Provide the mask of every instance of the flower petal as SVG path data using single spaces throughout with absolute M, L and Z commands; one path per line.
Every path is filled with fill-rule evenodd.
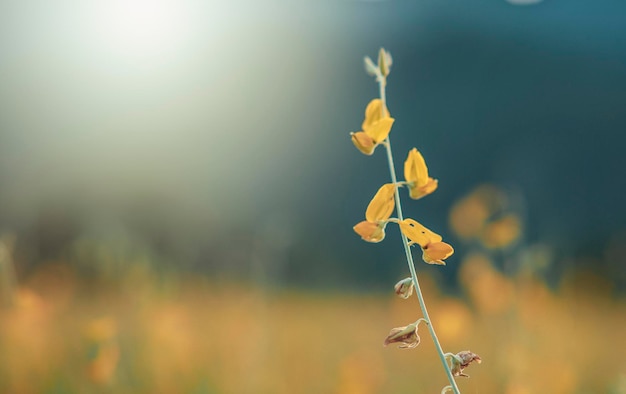
M 389 111 L 385 109 L 384 117 L 382 112 L 383 104 L 381 99 L 377 98 L 370 101 L 367 106 L 365 112 L 365 118 L 362 124 L 362 130 L 366 130 L 371 127 L 374 123 L 378 122 L 382 118 L 389 117 Z
M 444 242 L 433 242 L 435 243 L 430 243 L 423 247 L 422 246 L 423 255 L 423 261 L 429 264 L 445 265 L 444 259 L 448 258 L 450 256 L 455 252 L 452 246 Z
M 400 228 L 403 233 L 412 241 L 418 244 L 423 248 L 425 246 L 431 243 L 438 242 L 442 242 L 442 237 L 428 229 L 416 221 L 412 219 L 406 219 L 398 223 Z
M 438 185 L 438 180 L 432 178 L 428 178 L 428 182 L 422 187 L 411 186 L 411 184 L 408 185 L 409 190 L 409 194 L 411 198 L 416 200 L 421 198 L 433 192 L 437 189 Z
M 378 243 L 384 239 L 385 235 L 384 227 L 376 223 L 366 221 L 362 221 L 353 227 L 353 230 L 365 241 L 373 243 Z
M 376 194 L 370 202 L 367 208 L 365 216 L 367 221 L 375 223 L 389 219 L 395 207 L 395 202 L 394 197 L 396 188 L 394 184 L 389 183 L 380 187 Z
M 351 138 L 354 145 L 363 153 L 367 155 L 372 155 L 376 146 L 376 144 L 372 137 L 362 131 L 358 131 L 360 132 L 351 133 Z
M 380 143 L 386 139 L 391 130 L 392 126 L 394 122 L 394 119 L 389 117 L 385 117 L 371 124 L 368 128 L 364 128 L 365 133 L 366 133 L 373 139 L 376 144 Z
M 419 151 L 414 147 L 409 153 L 404 166 L 404 174 L 406 182 L 414 183 L 416 187 L 421 187 L 427 184 L 429 179 L 427 166 L 423 157 Z

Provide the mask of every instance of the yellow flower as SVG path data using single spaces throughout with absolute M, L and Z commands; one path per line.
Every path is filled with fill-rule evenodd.
M 409 153 L 404 165 L 404 174 L 410 193 L 410 197 L 413 199 L 419 199 L 435 191 L 438 186 L 438 181 L 428 176 L 428 170 L 424 159 L 420 152 L 414 147 Z
M 366 108 L 365 114 L 365 118 L 362 124 L 362 131 L 351 133 L 351 139 L 355 146 L 363 153 L 367 155 L 371 155 L 378 144 L 382 143 L 387 137 L 391 129 L 394 119 L 390 117 L 388 110 L 385 107 L 383 115 L 383 104 L 381 99 L 373 99 Z
M 423 252 L 423 261 L 429 264 L 445 265 L 444 260 L 453 254 L 454 250 L 452 246 L 442 241 L 442 237 L 439 235 L 433 232 L 413 219 L 406 219 L 398 223 L 403 234 L 412 241 L 420 246 Z
M 423 255 L 422 257 L 425 262 L 429 264 L 445 265 L 445 262 L 443 261 L 454 253 L 452 246 L 444 242 L 435 242 L 422 247 Z
M 366 220 L 359 223 L 353 227 L 354 231 L 361 236 L 364 241 L 376 243 L 382 241 L 385 235 L 384 230 L 388 220 L 392 213 L 395 207 L 395 185 L 390 183 L 382 186 L 377 192 L 368 205 L 365 216 Z
M 383 240 L 385 236 L 384 226 L 378 223 L 374 223 L 366 221 L 362 221 L 353 227 L 353 230 L 365 241 L 373 243 L 377 243 Z
M 363 153 L 367 155 L 373 154 L 376 144 L 372 137 L 362 131 L 358 131 L 360 132 L 351 133 L 351 138 L 354 145 Z
M 370 222 L 386 221 L 391 215 L 395 206 L 395 184 L 389 183 L 380 187 L 376 194 L 372 199 L 369 204 L 366 211 L 366 220 Z
M 443 238 L 439 235 L 433 232 L 418 222 L 412 219 L 408 218 L 400 222 L 399 225 L 402 232 L 412 241 L 418 244 L 422 247 L 424 247 L 430 243 L 441 242 Z
M 483 243 L 489 248 L 504 248 L 511 245 L 516 240 L 520 237 L 522 225 L 520 219 L 514 214 L 508 214 L 487 224 L 483 229 L 482 238 Z

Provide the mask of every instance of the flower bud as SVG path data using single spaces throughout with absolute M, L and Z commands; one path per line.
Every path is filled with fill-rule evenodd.
M 391 66 L 392 64 L 392 58 L 389 52 L 387 52 L 384 48 L 380 48 L 379 52 L 378 61 L 378 66 L 381 72 L 382 76 L 386 77 L 389 75 Z

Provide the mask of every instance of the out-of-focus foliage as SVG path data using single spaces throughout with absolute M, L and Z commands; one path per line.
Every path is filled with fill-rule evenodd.
M 430 340 L 411 353 L 381 346 L 391 327 L 414 322 L 417 302 L 398 299 L 389 285 L 385 294 L 372 291 L 407 276 L 395 243 L 363 246 L 347 224 L 362 220 L 364 204 L 352 204 L 366 184 L 390 182 L 385 170 L 362 171 L 362 156 L 349 141 L 335 143 L 363 113 L 346 105 L 374 94 L 356 70 L 359 57 L 382 44 L 396 56 L 388 101 L 398 119 L 415 119 L 396 123 L 399 146 L 411 146 L 417 137 L 437 178 L 439 199 L 426 199 L 416 213 L 456 247 L 444 270 L 419 263 L 418 270 L 433 322 L 446 351 L 474 350 L 484 362 L 465 371 L 473 378 L 460 381 L 462 393 L 626 393 L 625 338 L 626 243 L 623 176 L 626 75 L 624 2 L 547 1 L 530 8 L 511 7 L 502 1 L 463 2 L 284 2 L 278 10 L 261 2 L 227 3 L 171 1 L 35 2 L 0 2 L 0 356 L 0 393 L 438 393 L 446 383 Z M 458 198 L 477 183 L 507 184 L 524 196 L 520 199 L 501 187 L 483 185 Z M 373 143 L 388 130 L 372 123 L 365 126 Z M 438 220 L 451 207 L 449 234 Z M 390 228 L 389 240 L 400 235 Z
M 394 294 L 368 295 L 294 290 L 272 291 L 260 287 L 171 274 L 162 276 L 129 263 L 122 279 L 114 282 L 84 278 L 63 261 L 41 266 L 14 289 L 13 303 L 0 310 L 0 391 L 8 393 L 74 393 L 95 392 L 140 393 L 356 393 L 439 392 L 445 381 L 431 342 L 425 340 L 414 353 L 381 347 L 389 328 L 389 322 L 401 323 L 414 314 L 417 303 L 400 300 Z M 442 294 L 426 274 L 422 278 L 434 322 L 446 350 L 457 352 L 469 347 L 482 355 L 482 366 L 465 370 L 473 379 L 460 380 L 461 391 L 472 393 L 625 393 L 625 364 L 620 350 L 626 347 L 622 330 L 626 313 L 626 301 L 614 299 L 605 280 L 591 272 L 571 272 L 552 290 L 538 276 L 529 273 L 510 278 L 499 273 L 486 255 L 471 255 L 463 263 L 461 278 L 466 299 Z
M 226 276 L 194 274 L 163 268 L 158 262 L 158 253 L 136 239 L 121 237 L 114 241 L 83 237 L 73 242 L 62 258 L 42 262 L 29 270 L 16 270 L 14 236 L 0 238 L 0 270 L 2 303 L 0 317 L 0 393 L 70 393 L 99 392 L 132 393 L 354 393 L 439 392 L 446 382 L 431 341 L 424 340 L 416 351 L 407 352 L 382 346 L 390 324 L 399 326 L 414 316 L 418 306 L 414 296 L 407 301 L 399 299 L 391 288 L 388 293 L 353 293 L 340 290 L 307 290 L 269 285 L 267 271 L 258 266 L 251 282 L 233 281 Z M 473 378 L 459 381 L 461 392 L 521 394 L 530 393 L 602 393 L 621 394 L 626 392 L 626 364 L 619 350 L 626 348 L 623 329 L 626 325 L 626 301 L 607 276 L 589 269 L 589 262 L 571 260 L 557 281 L 545 279 L 555 258 L 546 244 L 524 245 L 522 215 L 509 193 L 493 185 L 482 185 L 460 199 L 451 210 L 450 220 L 455 233 L 464 244 L 464 252 L 452 263 L 459 265 L 459 292 L 442 291 L 426 265 L 419 265 L 422 288 L 444 350 L 455 353 L 469 349 L 481 355 L 482 366 L 464 370 Z M 616 236 L 601 258 L 615 258 L 624 249 Z M 248 257 L 264 265 L 262 250 Z
M 450 215 L 450 224 L 454 232 L 462 239 L 468 241 L 477 240 L 485 247 L 492 249 L 497 249 L 509 247 L 520 237 L 522 230 L 521 220 L 504 192 L 493 185 L 483 185 L 476 188 L 467 196 L 459 200 L 454 206 Z

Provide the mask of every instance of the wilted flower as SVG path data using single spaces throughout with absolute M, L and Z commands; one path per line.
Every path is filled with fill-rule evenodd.
M 396 189 L 395 185 L 390 183 L 382 186 L 377 192 L 368 205 L 365 216 L 366 220 L 359 223 L 353 227 L 354 231 L 361 236 L 363 240 L 374 243 L 382 241 L 385 235 L 384 230 L 388 220 L 392 213 L 395 207 L 395 202 L 394 198 Z
M 444 260 L 454 253 L 452 246 L 442 241 L 442 237 L 439 235 L 433 232 L 413 219 L 406 219 L 398 223 L 399 224 L 401 231 L 412 241 L 419 245 L 423 252 L 423 259 L 425 263 L 432 264 L 445 265 Z
M 454 377 L 458 376 L 469 377 L 469 375 L 463 373 L 463 370 L 467 367 L 473 362 L 476 361 L 480 364 L 482 362 L 481 358 L 477 355 L 469 351 L 462 351 L 451 357 L 451 371 Z
M 409 153 L 404 165 L 404 175 L 412 199 L 419 199 L 435 191 L 438 186 L 438 181 L 429 177 L 427 167 L 424 159 L 420 152 L 414 147 Z
M 411 276 L 400 281 L 394 286 L 395 292 L 397 295 L 404 299 L 407 299 L 412 295 L 414 286 Z
M 384 342 L 384 347 L 392 343 L 401 343 L 400 348 L 415 348 L 420 342 L 420 338 L 417 332 L 418 326 L 421 320 L 417 321 L 404 327 L 393 328 L 387 337 Z
M 394 119 L 390 117 L 388 110 L 385 107 L 383 110 L 383 103 L 381 99 L 374 99 L 366 106 L 365 118 L 362 124 L 362 131 L 351 133 L 352 142 L 361 152 L 367 155 L 371 155 L 378 144 L 384 141 L 387 137 L 391 129 Z

